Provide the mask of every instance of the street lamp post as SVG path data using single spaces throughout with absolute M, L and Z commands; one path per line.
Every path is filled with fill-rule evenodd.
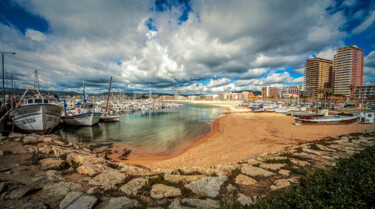
M 11 54 L 15 55 L 17 53 L 13 52 L 0 52 L 2 55 L 2 73 L 3 79 L 2 77 L 3 87 L 2 93 L 3 95 L 4 100 L 5 98 L 5 83 L 4 68 L 4 54 L 8 53 Z

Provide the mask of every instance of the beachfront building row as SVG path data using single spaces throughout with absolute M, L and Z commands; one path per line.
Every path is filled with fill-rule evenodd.
M 306 60 L 304 70 L 305 76 L 304 87 L 308 97 L 321 97 L 325 94 L 324 90 L 330 89 L 333 94 L 347 96 L 353 96 L 354 94 L 353 87 L 358 87 L 362 86 L 363 80 L 363 73 L 364 51 L 355 45 L 344 47 L 339 49 L 334 56 L 334 61 L 321 58 L 313 58 Z
M 365 99 L 373 99 L 371 100 L 375 99 L 375 85 L 370 85 L 372 86 L 362 86 L 356 87 L 355 94 L 356 98 Z
M 302 96 L 304 89 L 303 90 L 303 85 L 299 85 L 295 86 L 286 86 L 282 87 L 280 93 L 280 97 L 285 98 L 295 98 L 301 96 Z
M 253 93 L 254 92 L 243 91 L 245 92 L 237 93 L 227 92 L 219 94 L 219 100 L 225 101 L 240 100 L 247 100 L 251 98 L 255 97 Z
M 332 88 L 333 84 L 333 62 L 334 61 L 321 58 L 312 58 L 307 60 L 306 59 L 304 72 L 305 76 L 305 81 L 304 81 L 306 92 L 307 90 L 307 95 L 305 96 L 312 97 L 323 97 L 323 92 L 319 89 L 326 88 Z
M 262 96 L 262 98 L 275 98 L 279 97 L 279 96 L 278 88 L 276 87 L 266 86 L 268 87 L 262 87 L 262 92 L 261 90 Z

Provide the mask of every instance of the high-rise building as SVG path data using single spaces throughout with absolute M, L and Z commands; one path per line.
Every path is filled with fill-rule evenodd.
M 333 68 L 334 72 L 334 94 L 339 95 L 349 96 L 354 95 L 355 90 L 350 88 L 351 84 L 353 87 L 362 86 L 363 84 L 363 71 L 364 55 L 364 51 L 355 45 L 349 46 L 338 49 L 338 50 L 334 57 L 334 64 Z
M 278 88 L 276 87 L 262 87 L 262 98 L 267 98 L 271 97 L 275 98 L 278 97 L 279 93 L 278 95 Z
M 281 88 L 281 97 L 291 97 L 293 95 L 297 96 L 297 97 L 302 95 L 303 90 L 303 86 L 301 85 L 297 85 L 299 86 L 285 86 Z
M 333 62 L 334 61 L 325 59 L 319 58 L 312 58 L 307 60 L 306 59 L 304 73 L 305 73 L 305 77 L 304 88 L 307 93 L 307 96 L 312 97 L 321 97 L 324 95 L 319 90 L 323 88 L 331 88 L 332 90 L 333 84 Z
M 174 97 L 177 101 L 178 100 L 180 95 L 180 91 L 178 88 L 177 90 L 176 88 Z
M 356 98 L 366 99 L 370 99 L 374 100 L 375 98 L 375 85 L 370 85 L 372 86 L 357 86 L 356 88 L 356 92 L 355 94 Z

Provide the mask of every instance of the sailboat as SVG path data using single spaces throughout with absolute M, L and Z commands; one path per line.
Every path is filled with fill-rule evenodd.
M 96 125 L 99 121 L 102 113 L 95 108 L 93 103 L 87 103 L 86 98 L 85 89 L 85 85 L 83 88 L 83 103 L 79 103 L 75 104 L 75 108 L 74 109 L 70 111 L 66 111 L 66 103 L 64 99 L 64 110 L 65 114 L 62 118 L 64 122 L 65 123 L 69 125 L 82 126 L 92 126 Z
M 38 93 L 33 96 L 25 96 L 30 89 L 27 89 L 21 98 L 19 103 L 16 107 L 11 114 L 12 121 L 15 126 L 25 132 L 31 132 L 43 134 L 50 132 L 54 128 L 59 125 L 60 119 L 60 114 L 62 113 L 63 107 L 57 103 L 53 103 L 53 101 L 46 98 L 42 96 L 38 90 L 34 90 Z
M 107 101 L 106 105 L 105 110 L 100 118 L 101 121 L 106 122 L 120 122 L 120 116 L 119 114 L 109 110 L 108 107 L 109 100 L 110 94 L 111 85 L 112 81 L 112 76 L 110 79 L 110 83 L 108 93 Z

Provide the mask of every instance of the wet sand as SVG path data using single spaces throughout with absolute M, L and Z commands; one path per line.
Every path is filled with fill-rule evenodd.
M 128 160 L 122 161 L 129 164 L 140 165 L 151 168 L 169 168 L 201 166 L 204 167 L 216 166 L 221 164 L 232 163 L 252 157 L 281 150 L 286 146 L 295 145 L 301 142 L 315 141 L 330 136 L 332 137 L 355 132 L 371 131 L 375 131 L 375 124 L 332 125 L 305 125 L 295 126 L 293 117 L 275 113 L 256 113 L 238 112 L 236 108 L 232 108 L 232 112 L 216 120 L 213 125 L 211 132 L 206 135 L 189 146 L 180 154 L 167 156 L 147 156 L 139 157 L 136 153 L 130 155 Z M 115 154 L 111 157 L 118 157 Z

